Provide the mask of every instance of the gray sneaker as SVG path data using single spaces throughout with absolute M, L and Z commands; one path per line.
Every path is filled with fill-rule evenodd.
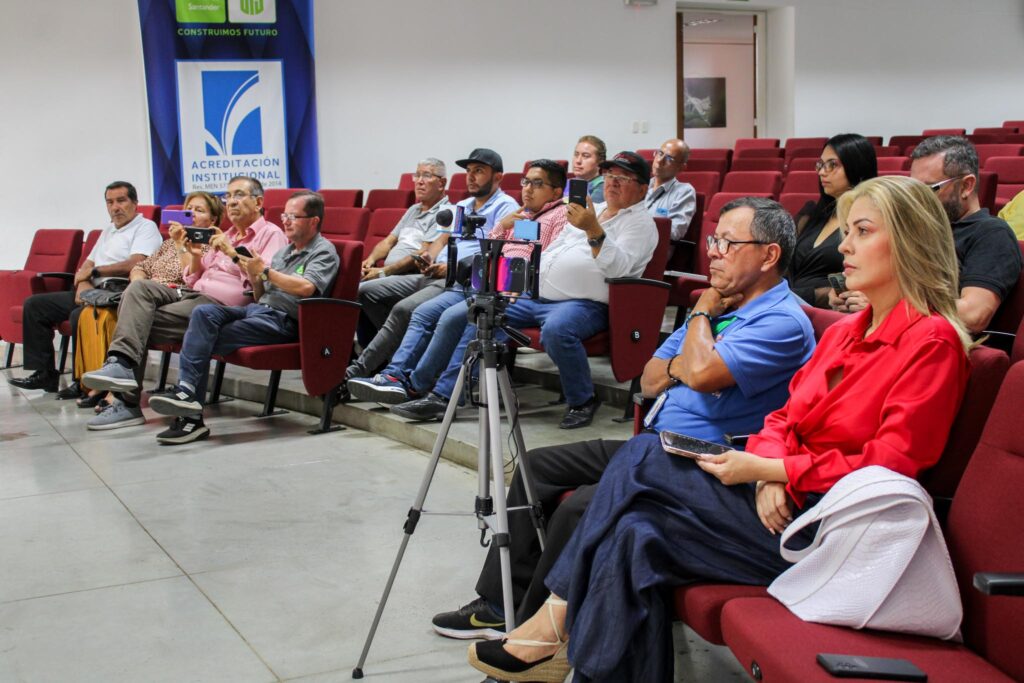
M 112 357 L 108 357 L 102 368 L 84 374 L 81 379 L 89 388 L 101 391 L 126 392 L 136 391 L 139 387 L 133 370 L 124 366 Z
M 87 422 L 87 429 L 92 431 L 109 430 L 138 425 L 142 425 L 146 422 L 141 408 L 137 406 L 133 407 L 127 406 L 123 401 L 115 399 L 112 403 L 96 416 Z

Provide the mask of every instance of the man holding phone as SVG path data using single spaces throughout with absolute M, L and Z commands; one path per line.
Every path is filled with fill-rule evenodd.
M 796 239 L 794 221 L 782 206 L 769 199 L 743 198 L 726 205 L 708 250 L 711 262 L 711 281 L 684 324 L 664 342 L 644 368 L 641 384 L 643 396 L 657 399 L 647 415 L 646 427 L 657 432 L 669 431 L 723 444 L 725 433 L 746 434 L 761 429 L 765 415 L 786 403 L 790 379 L 811 355 L 815 344 L 811 326 L 782 276 L 790 262 Z M 536 495 L 546 518 L 546 545 L 542 554 L 529 513 L 509 514 L 510 554 L 518 624 L 534 613 L 550 594 L 543 582 L 570 537 L 590 501 L 605 468 L 624 441 L 591 440 L 531 450 L 528 457 Z M 500 638 L 505 625 L 498 551 L 490 548 L 475 589 L 479 597 L 459 610 L 435 615 L 432 625 L 440 635 L 457 638 Z M 528 505 L 518 467 L 508 493 L 509 508 Z M 563 503 L 564 493 L 574 491 Z
M 244 292 L 252 287 L 249 276 L 240 266 L 243 252 L 269 259 L 288 243 L 282 229 L 262 217 L 263 186 L 256 178 L 237 176 L 230 180 L 224 197 L 227 215 L 233 225 L 226 232 L 216 229 L 210 240 L 210 248 L 203 256 L 201 250 L 189 250 L 190 261 L 182 272 L 186 288 L 172 288 L 152 280 L 139 280 L 131 283 L 125 291 L 119 306 L 117 326 L 103 367 L 85 375 L 88 385 L 97 390 L 119 392 L 117 410 L 109 414 L 105 423 L 91 428 L 109 429 L 137 424 L 142 416 L 138 393 L 144 376 L 147 348 L 150 343 L 179 343 L 184 336 L 193 309 L 202 304 L 244 305 L 250 301 Z
M 349 390 L 354 398 L 396 404 L 422 397 L 428 399 L 434 395 L 428 393 L 440 372 L 447 366 L 468 323 L 468 305 L 463 301 L 447 307 L 440 315 L 432 334 L 423 335 L 416 332 L 430 327 L 429 316 L 433 314 L 428 305 L 416 308 L 409 329 L 388 366 L 372 379 L 352 379 L 349 383 Z M 516 226 L 537 232 L 530 238 L 539 243 L 534 247 L 524 244 L 509 244 L 504 246 L 503 255 L 507 258 L 515 257 L 529 259 L 533 248 L 545 249 L 562 231 L 566 222 L 566 206 L 562 200 L 566 177 L 564 169 L 553 160 L 539 159 L 531 163 L 521 183 L 523 187 L 523 206 L 502 218 L 486 236 L 490 239 L 521 239 L 515 236 Z M 428 419 L 439 409 L 442 415 L 447 403 L 426 399 L 394 407 L 393 412 L 408 417 L 404 410 L 416 411 L 417 419 Z

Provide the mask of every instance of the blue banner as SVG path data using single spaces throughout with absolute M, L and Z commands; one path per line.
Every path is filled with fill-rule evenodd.
M 246 175 L 258 178 L 265 187 L 320 187 L 315 98 L 313 0 L 138 0 L 139 7 L 150 123 L 155 204 L 177 204 L 191 191 L 223 192 L 231 176 Z

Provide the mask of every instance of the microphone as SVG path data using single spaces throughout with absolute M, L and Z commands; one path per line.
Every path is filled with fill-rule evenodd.
M 441 226 L 446 228 L 451 226 L 454 216 L 451 210 L 445 209 L 438 212 L 436 216 L 436 222 Z

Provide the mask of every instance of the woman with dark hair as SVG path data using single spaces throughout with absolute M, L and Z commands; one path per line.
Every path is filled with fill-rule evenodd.
M 820 197 L 817 203 L 809 202 L 796 216 L 797 244 L 787 277 L 792 291 L 808 304 L 828 309 L 830 285 L 826 276 L 841 271 L 843 259 L 837 248 L 841 239 L 835 203 L 840 196 L 862 181 L 877 176 L 877 163 L 874 148 L 866 138 L 857 134 L 840 134 L 831 138 L 826 144 L 816 165 L 820 188 Z

